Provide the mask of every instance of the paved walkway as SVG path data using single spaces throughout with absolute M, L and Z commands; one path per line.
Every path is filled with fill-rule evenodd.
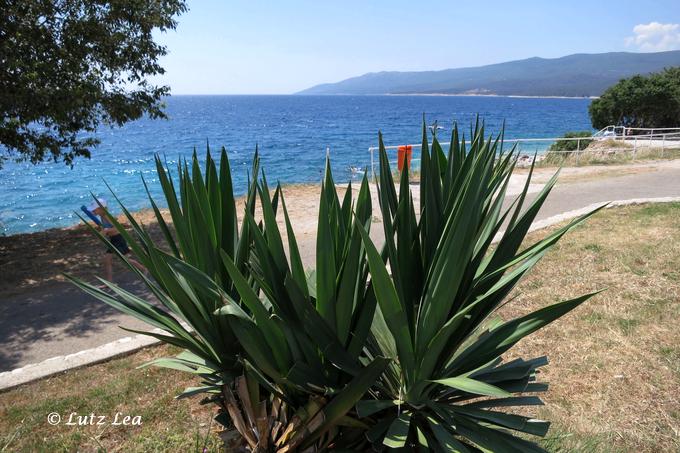
M 672 161 L 658 166 L 640 166 L 638 173 L 626 173 L 626 166 L 612 167 L 603 167 L 601 177 L 575 174 L 567 169 L 562 170 L 562 175 L 567 182 L 558 185 L 554 188 L 539 214 L 538 219 L 546 218 L 560 213 L 577 209 L 596 203 L 614 200 L 624 200 L 638 198 L 672 197 L 680 196 L 680 161 Z
M 45 286 L 0 302 L 0 372 L 14 369 L 45 360 L 52 357 L 65 355 L 100 346 L 131 334 L 118 328 L 119 325 L 147 330 L 145 325 L 131 317 L 124 315 L 81 292 L 70 284 L 64 283 Z M 635 198 L 670 197 L 680 197 L 680 160 L 656 165 L 638 166 L 635 172 L 630 171 L 630 167 L 607 167 L 596 177 L 585 172 L 566 169 L 563 173 L 565 181 L 556 187 L 538 217 L 538 221 L 567 211 L 579 209 L 594 203 Z M 300 244 L 307 262 L 313 258 L 314 238 L 305 237 L 305 243 Z M 143 292 L 143 288 L 127 274 L 118 282 L 132 291 Z

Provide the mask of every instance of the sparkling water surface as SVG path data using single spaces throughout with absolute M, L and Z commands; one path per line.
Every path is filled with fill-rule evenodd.
M 330 151 L 334 174 L 338 182 L 354 178 L 349 167 L 367 167 L 370 163 L 369 147 L 377 145 L 377 131 L 382 130 L 387 145 L 420 143 L 422 114 L 429 124 L 436 120 L 442 128 L 438 135 L 442 141 L 448 141 L 454 119 L 466 131 L 477 114 L 484 119 L 488 133 L 498 133 L 505 119 L 506 138 L 534 138 L 558 136 L 569 130 L 589 130 L 588 99 L 523 98 L 464 96 L 174 96 L 167 99 L 168 120 L 143 119 L 115 129 L 102 128 L 98 133 L 101 143 L 92 153 L 92 159 L 77 159 L 73 168 L 57 163 L 30 164 L 6 162 L 0 173 L 0 232 L 9 235 L 71 225 L 79 221 L 74 212 L 91 201 L 91 192 L 112 200 L 104 181 L 110 185 L 127 207 L 133 210 L 150 207 L 140 178 L 144 175 L 155 198 L 162 204 L 153 155 L 161 153 L 171 165 L 182 157 L 190 156 L 194 148 L 203 156 L 207 140 L 215 152 L 223 145 L 228 149 L 236 192 L 244 192 L 246 176 L 256 143 L 260 149 L 263 166 L 270 182 L 299 183 L 320 181 L 327 147 Z M 531 144 L 524 147 L 527 152 L 545 149 L 545 144 Z

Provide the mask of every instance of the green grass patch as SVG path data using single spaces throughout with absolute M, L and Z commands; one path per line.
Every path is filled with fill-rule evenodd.
M 680 347 L 675 347 L 665 346 L 659 348 L 659 353 L 662 358 L 680 379 Z M 680 411 L 674 413 L 676 417 L 680 414 Z
M 548 435 L 542 440 L 541 445 L 547 450 L 554 453 L 590 452 L 607 453 L 628 453 L 625 449 L 619 447 L 612 443 L 612 434 L 597 434 L 589 435 L 570 433 L 561 431 L 553 427 Z
M 588 322 L 594 324 L 598 324 L 604 321 L 605 317 L 602 313 L 596 312 L 592 312 L 583 316 L 583 319 Z
M 616 321 L 618 326 L 625 335 L 632 335 L 640 324 L 640 321 L 636 319 L 621 318 Z
M 583 249 L 591 252 L 598 253 L 602 251 L 602 247 L 600 245 L 590 243 L 592 244 L 587 244 L 583 246 Z

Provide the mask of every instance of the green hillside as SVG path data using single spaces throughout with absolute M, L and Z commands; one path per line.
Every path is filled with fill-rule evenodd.
M 654 53 L 638 53 L 618 52 L 595 54 L 576 54 L 553 59 L 535 57 L 527 59 L 476 67 L 417 72 L 386 72 L 370 73 L 338 82 L 318 85 L 302 91 L 298 94 L 319 94 L 323 95 L 340 94 L 362 95 L 375 94 L 480 94 L 542 96 L 598 96 L 607 88 L 623 78 L 638 74 L 645 74 L 661 70 L 667 67 L 680 66 L 680 50 Z

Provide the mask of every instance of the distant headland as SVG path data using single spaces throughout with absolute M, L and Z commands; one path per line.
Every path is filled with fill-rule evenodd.
M 483 66 L 432 71 L 407 72 L 389 71 L 370 73 L 333 83 L 320 84 L 296 93 L 303 95 L 453 95 L 545 97 L 576 97 L 581 98 L 596 97 L 622 78 L 659 71 L 667 67 L 680 66 L 680 50 L 651 53 L 616 52 L 593 54 L 575 54 L 557 58 L 541 58 L 537 57 Z

